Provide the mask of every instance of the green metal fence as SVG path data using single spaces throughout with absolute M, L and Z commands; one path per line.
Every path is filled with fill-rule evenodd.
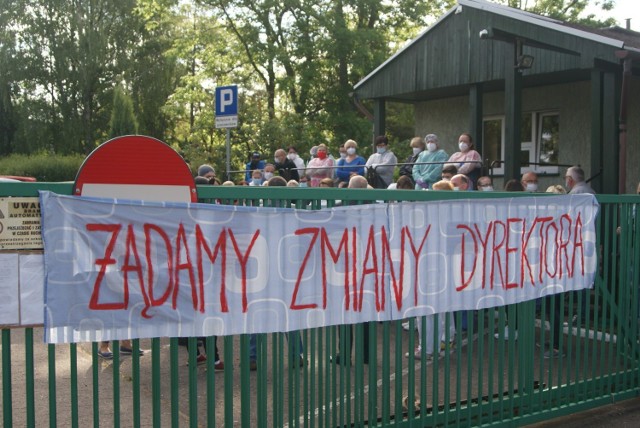
M 1 414 L 4 426 L 167 426 L 251 427 L 260 426 L 342 427 L 351 426 L 437 426 L 520 425 L 540 421 L 632 397 L 639 394 L 638 289 L 640 282 L 640 233 L 635 224 L 640 196 L 598 195 L 601 209 L 597 225 L 599 269 L 594 289 L 504 307 L 456 313 L 453 321 L 458 328 L 466 317 L 468 331 L 450 335 L 447 317 L 444 341 L 433 345 L 441 351 L 429 359 L 424 350 L 415 358 L 410 358 L 418 342 L 415 323 L 422 323 L 423 344 L 426 340 L 424 318 L 408 320 L 408 331 L 400 321 L 323 328 L 301 331 L 303 360 L 292 359 L 286 334 L 258 334 L 256 371 L 249 362 L 249 336 L 218 338 L 217 343 L 225 370 L 216 371 L 213 358 L 214 338 L 206 338 L 209 359 L 202 365 L 196 364 L 197 339 L 189 338 L 189 352 L 174 338 L 135 340 L 133 356 L 119 354 L 117 343 L 113 343 L 114 359 L 106 362 L 97 357 L 97 344 L 43 345 L 41 328 L 2 329 Z M 478 193 L 320 189 L 201 187 L 198 194 L 205 202 L 259 205 L 289 205 L 305 209 L 319 209 L 347 203 L 495 197 L 501 194 Z M 36 196 L 39 188 L 70 195 L 71 184 L 0 184 L 0 196 Z M 511 329 L 505 338 L 506 320 L 517 320 L 517 339 Z M 137 356 L 136 349 L 144 349 L 144 356 Z

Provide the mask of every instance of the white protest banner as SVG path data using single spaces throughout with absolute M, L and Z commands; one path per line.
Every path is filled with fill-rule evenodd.
M 594 195 L 577 195 L 377 204 L 338 207 L 319 211 L 184 203 L 139 202 L 72 197 L 41 192 L 45 252 L 45 341 L 55 343 L 169 336 L 198 336 L 287 331 L 339 324 L 402 319 L 413 316 L 503 305 L 592 286 L 597 266 L 595 223 L 598 207 Z

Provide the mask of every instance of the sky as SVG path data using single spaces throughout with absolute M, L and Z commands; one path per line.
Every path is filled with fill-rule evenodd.
M 616 0 L 616 5 L 612 11 L 604 12 L 594 7 L 588 9 L 588 13 L 593 13 L 604 18 L 612 17 L 617 20 L 620 27 L 626 28 L 626 18 L 631 18 L 631 29 L 640 32 L 640 0 Z

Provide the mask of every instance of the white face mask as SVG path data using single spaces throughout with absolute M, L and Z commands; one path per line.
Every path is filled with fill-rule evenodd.
M 538 188 L 538 185 L 535 183 L 527 183 L 526 187 L 526 191 L 531 192 L 536 192 Z
M 340 152 L 340 158 L 344 159 L 345 158 L 347 157 L 347 153 L 343 152 Z
M 494 190 L 492 186 L 490 185 L 486 185 L 488 186 L 482 186 L 479 188 L 483 191 L 492 191 Z
M 459 150 L 462 152 L 464 152 L 468 150 L 469 146 L 467 143 L 463 142 L 459 142 Z
M 268 180 L 274 176 L 275 175 L 271 172 L 265 172 L 264 175 L 265 180 Z
M 296 153 L 290 153 L 286 156 L 291 160 L 292 160 L 292 161 L 296 159 L 297 155 Z
M 346 149 L 347 153 L 347 154 L 352 155 L 356 153 L 356 149 L 352 147 L 350 147 Z
M 275 163 L 277 164 L 281 164 L 283 161 L 283 159 L 277 157 L 275 158 L 274 159 Z
M 377 153 L 380 154 L 384 154 L 386 152 L 386 148 L 384 147 L 377 147 Z
M 453 188 L 454 191 L 459 191 L 460 190 L 459 187 L 455 186 Z
M 416 155 L 423 151 L 422 150 L 421 148 L 415 148 L 415 147 L 411 150 L 413 151 L 413 155 Z
M 430 142 L 431 143 L 427 143 L 427 149 L 429 152 L 433 152 L 436 151 L 437 147 L 438 146 L 434 143 Z

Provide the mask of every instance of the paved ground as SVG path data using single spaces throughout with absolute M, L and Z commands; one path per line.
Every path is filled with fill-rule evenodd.
M 56 360 L 56 421 L 58 426 L 70 426 L 71 418 L 70 407 L 71 361 L 67 346 L 49 346 L 42 344 L 42 329 L 34 329 L 35 412 L 36 426 L 47 426 L 53 409 L 49 406 L 48 367 L 49 351 L 54 352 Z M 79 402 L 83 403 L 79 410 L 80 426 L 85 426 L 93 421 L 92 401 L 94 369 L 98 374 L 100 403 L 99 426 L 114 426 L 112 387 L 114 370 L 112 362 L 99 360 L 98 365 L 94 368 L 90 344 L 79 344 L 77 353 L 78 385 Z M 548 427 L 640 427 L 640 398 L 619 403 L 551 421 L 532 425 L 537 428 Z M 188 385 L 189 368 L 186 364 L 186 350 L 180 346 L 178 357 L 180 362 L 177 375 L 181 381 L 178 394 L 182 397 L 178 412 L 172 412 L 169 384 L 171 375 L 167 361 L 169 357 L 168 340 L 163 338 L 161 345 L 162 372 L 160 376 L 163 387 L 160 398 L 162 426 L 169 426 L 172 416 L 177 417 L 180 426 L 186 426 L 189 420 Z M 255 416 L 258 403 L 268 401 L 263 397 L 259 397 L 256 392 L 257 372 L 239 373 L 239 360 L 236 356 L 224 362 L 234 367 L 232 378 L 227 381 L 222 373 L 216 373 L 216 398 L 215 402 L 217 426 L 224 426 L 225 401 L 222 397 L 224 382 L 233 383 L 234 426 L 240 426 L 242 415 L 246 410 L 240 407 L 240 389 L 237 385 L 245 377 L 253 385 L 250 395 L 252 406 L 249 410 L 251 419 Z M 26 426 L 26 400 L 23 392 L 25 379 L 24 329 L 11 330 L 13 402 L 13 426 L 18 427 Z M 123 357 L 119 375 L 121 426 L 131 426 L 130 413 L 133 403 L 131 368 L 133 361 L 131 357 Z M 140 385 L 142 399 L 141 412 L 142 426 L 150 426 L 152 416 L 150 374 L 152 354 L 148 353 L 140 359 L 142 377 Z M 290 381 L 285 361 L 283 371 L 269 372 L 265 380 L 265 389 L 270 396 L 275 390 L 274 385 L 282 384 L 284 390 L 277 391 L 282 402 L 287 402 L 287 389 Z M 199 414 L 206 409 L 206 372 L 202 366 L 196 370 Z M 444 369 L 447 364 L 453 365 L 455 360 L 441 357 L 439 371 L 428 366 L 427 377 L 439 376 L 440 392 L 444 389 Z M 364 391 L 368 395 L 376 389 L 379 400 L 383 390 L 388 389 L 392 398 L 396 380 L 389 383 L 381 383 L 382 368 L 378 367 L 378 385 Z M 401 383 L 400 388 L 406 393 L 406 377 L 409 372 L 408 360 L 402 356 L 402 371 L 395 373 Z M 308 361 L 316 369 L 330 367 L 323 361 Z M 267 418 L 272 422 L 272 406 L 276 403 L 269 398 Z M 493 335 L 487 335 L 482 342 L 487 352 Z M 294 371 L 299 378 L 312 379 L 306 376 L 309 367 L 301 371 Z M 407 333 L 402 333 L 403 350 L 407 349 Z M 150 341 L 142 339 L 141 346 L 145 349 L 150 349 Z M 206 426 L 206 415 L 199 415 L 200 426 Z M 550 370 L 556 374 L 552 365 L 535 370 Z M 420 367 L 418 363 L 413 368 L 418 379 Z M 332 381 L 330 372 L 325 372 L 326 382 Z M 461 370 L 460 377 L 467 379 L 467 374 Z M 478 384 L 472 383 L 471 390 L 476 390 Z M 459 384 L 463 389 L 467 386 L 466 381 Z M 480 342 L 476 339 L 473 346 L 478 347 Z M 460 391 L 461 397 L 466 397 L 466 392 Z M 223 352 L 225 343 L 219 343 Z M 237 350 L 238 343 L 234 342 L 233 347 Z M 419 391 L 419 381 L 415 385 Z
M 635 428 L 640 427 L 640 398 L 631 399 L 583 412 L 528 426 L 530 428 L 596 428 L 605 427 L 628 428 Z

